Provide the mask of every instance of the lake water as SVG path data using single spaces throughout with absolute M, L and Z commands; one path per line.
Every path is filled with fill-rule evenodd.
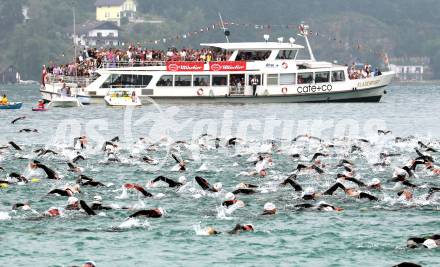
M 380 103 L 349 103 L 232 105 L 189 104 L 181 105 L 148 105 L 132 110 L 109 108 L 102 104 L 70 109 L 59 108 L 40 113 L 31 111 L 39 97 L 38 87 L 2 86 L 0 91 L 7 93 L 10 100 L 25 102 L 22 110 L 0 111 L 0 147 L 14 140 L 24 151 L 0 150 L 0 165 L 8 172 L 26 173 L 30 158 L 36 158 L 33 149 L 44 147 L 54 149 L 65 156 L 45 156 L 38 159 L 64 176 L 62 181 L 53 181 L 42 178 L 40 182 L 0 189 L 0 262 L 13 266 L 65 266 L 80 265 L 87 260 L 93 260 L 101 266 L 389 266 L 408 260 L 426 266 L 440 266 L 440 249 L 406 249 L 407 237 L 440 233 L 439 199 L 422 201 L 429 186 L 440 186 L 439 176 L 433 176 L 420 169 L 420 175 L 412 182 L 426 186 L 414 190 L 415 200 L 410 203 L 399 201 L 392 189 L 372 193 L 381 199 L 377 203 L 345 197 L 341 194 L 323 198 L 327 202 L 344 208 L 343 212 L 298 211 L 293 206 L 305 202 L 290 187 L 280 188 L 275 186 L 292 172 L 297 164 L 289 155 L 294 148 L 309 158 L 320 149 L 317 144 L 303 143 L 292 148 L 290 140 L 302 133 L 317 135 L 330 143 L 337 142 L 342 148 L 323 160 L 328 166 L 326 173 L 319 176 L 313 173 L 300 175 L 298 180 L 301 185 L 321 191 L 333 184 L 338 170 L 333 166 L 344 156 L 354 161 L 360 178 L 366 182 L 377 177 L 388 187 L 395 166 L 403 166 L 409 159 L 417 157 L 414 151 L 419 139 L 439 149 L 440 121 L 440 86 L 433 84 L 418 85 L 393 85 L 387 88 L 387 94 Z M 79 163 L 86 175 L 113 186 L 102 188 L 84 187 L 78 197 L 91 204 L 94 195 L 101 194 L 104 203 L 130 207 L 142 205 L 146 208 L 164 207 L 168 213 L 164 218 L 139 220 L 129 227 L 120 227 L 134 211 L 112 210 L 95 217 L 89 217 L 79 212 L 67 212 L 65 216 L 57 218 L 42 218 L 27 211 L 11 212 L 11 204 L 28 200 L 33 208 L 41 214 L 51 206 L 64 207 L 67 201 L 65 197 L 45 196 L 51 190 L 75 182 L 77 175 L 67 171 L 66 159 L 76 153 L 64 148 L 73 144 L 73 138 L 85 133 L 90 139 L 89 148 L 81 152 L 88 159 Z M 129 182 L 144 185 L 160 174 L 176 180 L 183 174 L 190 182 L 197 174 L 213 182 L 222 182 L 225 192 L 232 191 L 239 182 L 253 183 L 269 189 L 260 194 L 238 196 L 247 205 L 226 218 L 217 215 L 223 194 L 207 194 L 198 198 L 194 192 L 180 193 L 167 187 L 147 188 L 152 194 L 164 193 L 162 198 L 141 198 L 132 192 L 127 199 L 119 199 L 121 185 Z M 168 143 L 178 140 L 197 142 L 201 133 L 224 137 L 241 136 L 248 142 L 236 148 L 171 150 L 188 161 L 186 173 L 171 172 L 175 163 L 169 155 L 169 147 L 164 145 L 154 152 L 141 151 L 133 143 L 143 136 L 150 142 Z M 253 164 L 247 161 L 254 153 L 267 149 L 267 140 L 275 140 L 281 151 L 273 154 L 273 165 L 265 178 L 238 175 L 240 172 L 253 170 Z M 193 228 L 211 226 L 222 232 L 230 231 L 237 223 L 252 223 L 255 228 L 255 232 L 236 235 L 222 234 L 215 236 L 198 236 Z M 106 158 L 100 150 L 103 142 L 116 136 L 121 138 L 119 155 L 123 163 L 104 164 Z M 387 150 L 402 153 L 401 157 L 392 158 L 391 166 L 379 169 L 371 166 L 379 153 Z M 365 153 L 351 154 L 347 152 L 357 136 L 370 139 L 374 143 L 363 148 Z M 260 216 L 265 202 L 273 202 L 279 208 L 275 216 Z M 149 155 L 161 163 L 155 168 L 129 156 Z M 395 136 L 416 136 L 412 141 L 397 146 L 393 141 Z M 390 129 L 393 136 L 377 136 L 377 129 Z M 39 133 L 17 133 L 24 128 L 37 128 Z M 9 122 L 20 115 L 28 118 L 13 124 Z M 197 171 L 203 163 L 208 166 L 208 171 Z M 345 142 L 334 138 L 351 137 Z M 6 172 L 0 172 L 1 180 L 6 177 Z

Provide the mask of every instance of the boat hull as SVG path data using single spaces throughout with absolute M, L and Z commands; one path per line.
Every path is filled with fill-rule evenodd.
M 148 103 L 148 99 L 152 99 L 156 102 L 161 103 L 247 103 L 251 104 L 268 103 L 298 103 L 339 102 L 379 102 L 385 93 L 385 86 L 380 86 L 378 87 L 370 88 L 366 89 L 331 92 L 327 93 L 311 94 L 304 94 L 300 95 L 296 94 L 278 95 L 272 95 L 268 96 L 262 95 L 254 97 L 255 96 L 191 96 L 187 97 L 183 96 L 139 96 L 144 104 Z M 103 96 L 90 96 L 90 104 L 101 104 L 105 103 Z M 41 92 L 45 100 L 50 100 L 57 95 L 43 90 Z
M 22 102 L 12 102 L 7 105 L 0 105 L 0 110 L 6 110 L 21 109 L 21 108 L 23 104 Z
M 328 93 L 296 95 L 298 94 L 286 95 L 258 96 L 234 96 L 212 97 L 208 96 L 190 97 L 149 97 L 159 103 L 173 103 L 188 102 L 197 103 L 202 102 L 211 103 L 229 103 L 248 104 L 271 103 L 309 103 L 332 102 L 380 102 L 381 98 L 386 92 L 384 88 L 385 86 L 374 88 L 372 88 L 354 91 L 344 91 Z M 148 101 L 146 97 L 143 102 Z

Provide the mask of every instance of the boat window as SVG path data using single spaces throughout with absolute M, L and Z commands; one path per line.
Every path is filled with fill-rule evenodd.
M 298 73 L 298 82 L 296 83 L 301 84 L 308 84 L 313 82 L 313 74 L 312 72 L 308 72 L 306 73 Z
M 253 81 L 251 80 L 255 77 L 256 78 L 258 82 L 257 81 L 257 85 L 261 85 L 262 83 L 261 75 L 259 74 L 255 75 L 249 75 L 248 80 L 248 84 L 249 86 L 253 85 Z
M 345 78 L 344 71 L 340 70 L 341 71 L 332 71 L 332 82 L 340 82 L 345 81 Z
M 212 86 L 227 86 L 227 76 L 225 75 L 213 75 L 212 78 Z
M 292 59 L 292 60 L 295 59 L 296 55 L 296 50 L 280 50 L 277 56 L 277 59 L 285 60 Z
M 290 85 L 295 84 L 296 76 L 296 74 L 292 73 L 288 73 L 284 74 L 280 74 L 280 85 Z
M 102 85 L 101 88 L 113 88 L 132 87 L 139 87 L 144 85 L 144 79 L 143 75 L 120 74 L 119 74 L 111 74 L 107 79 Z M 150 75 L 145 75 L 145 86 L 148 85 L 152 78 L 152 76 Z
M 270 56 L 271 52 L 272 51 L 266 50 L 262 51 L 239 51 L 239 52 L 236 59 L 237 60 L 254 61 L 265 60 Z
M 278 85 L 278 74 L 268 74 L 267 77 L 267 85 Z
M 178 86 L 183 87 L 183 86 L 187 87 L 191 86 L 192 75 L 175 75 L 175 86 Z
M 163 77 L 162 75 L 156 85 L 159 86 L 164 87 L 168 87 L 173 86 L 173 76 L 171 75 L 163 75 Z
M 194 86 L 209 86 L 210 84 L 210 76 L 208 75 L 194 75 L 193 82 Z
M 330 79 L 330 72 L 316 72 L 315 75 L 315 83 L 328 83 Z

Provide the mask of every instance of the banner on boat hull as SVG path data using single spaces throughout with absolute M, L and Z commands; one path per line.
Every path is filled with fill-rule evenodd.
M 246 71 L 247 66 L 245 61 L 223 61 L 221 62 L 210 62 L 209 65 L 209 70 L 212 71 L 225 71 L 229 72 L 238 71 Z
M 199 71 L 203 71 L 204 69 L 204 62 L 188 62 L 181 61 L 177 62 L 167 62 L 166 65 L 166 69 L 167 71 L 178 72 L 184 72 Z

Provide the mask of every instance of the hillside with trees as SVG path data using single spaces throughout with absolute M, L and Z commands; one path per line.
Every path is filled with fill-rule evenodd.
M 164 49 L 170 46 L 183 47 L 197 47 L 200 42 L 223 42 L 224 38 L 222 31 L 218 29 L 184 38 L 182 34 L 200 30 L 219 22 L 218 13 L 221 12 L 225 21 L 236 23 L 228 25 L 232 41 L 260 41 L 263 34 L 270 34 L 272 41 L 282 36 L 287 40 L 291 36 L 296 37 L 297 28 L 287 25 L 297 25 L 302 21 L 308 22 L 314 34 L 311 39 L 317 58 L 345 63 L 355 60 L 376 64 L 382 62 L 383 53 L 387 53 L 390 58 L 429 57 L 436 77 L 440 79 L 440 18 L 437 13 L 440 8 L 440 1 L 434 0 L 379 0 L 359 1 L 337 0 L 326 1 L 314 0 L 278 0 L 274 1 L 260 0 L 225 0 L 221 1 L 207 0 L 138 0 L 138 12 L 140 16 L 152 16 L 162 18 L 164 22 L 159 24 L 143 23 L 124 25 L 122 34 L 126 45 L 131 42 L 141 42 L 145 46 Z M 77 12 L 76 21 L 80 23 L 95 19 L 94 0 L 1 0 L 0 5 L 0 48 L 0 69 L 9 65 L 14 65 L 19 69 L 24 79 L 38 79 L 41 65 L 51 61 L 60 63 L 71 61 L 73 53 L 73 43 L 66 32 L 73 24 L 73 6 Z M 23 18 L 22 9 L 25 5 L 28 9 L 28 19 Z M 145 40 L 162 40 L 156 44 Z

